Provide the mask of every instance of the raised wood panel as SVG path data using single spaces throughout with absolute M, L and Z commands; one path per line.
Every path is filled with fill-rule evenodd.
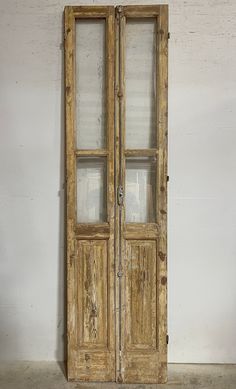
M 124 300 L 125 298 L 124 328 L 123 374 L 124 382 L 129 383 L 135 382 L 146 383 L 152 383 L 157 382 L 158 366 L 158 354 L 157 325 L 158 321 L 157 304 L 157 255 L 156 240 L 127 240 L 125 243 L 126 248 L 125 253 L 125 289 Z
M 108 326 L 108 295 L 107 291 L 108 281 L 108 268 L 107 241 L 101 241 L 78 241 L 78 257 L 77 261 L 78 287 L 77 291 L 78 301 L 78 343 L 80 348 L 98 348 L 107 349 L 108 343 L 108 336 L 107 332 Z
M 76 376 L 81 380 L 91 381 L 114 380 L 115 371 L 114 364 L 114 342 L 112 332 L 112 318 L 114 314 L 113 307 L 114 296 L 110 288 L 113 283 L 110 277 L 111 273 L 111 269 L 109 261 L 108 240 L 77 240 L 76 245 L 75 263 L 76 303 L 76 327 L 77 339 L 75 349 L 75 366 Z
M 126 342 L 125 346 L 127 350 L 139 350 L 143 349 L 150 350 L 156 349 L 156 324 L 157 320 L 156 303 L 156 292 L 157 288 L 156 283 L 156 241 L 150 241 L 134 240 L 126 242 L 126 256 L 125 260 L 126 266 L 125 276 L 126 292 Z

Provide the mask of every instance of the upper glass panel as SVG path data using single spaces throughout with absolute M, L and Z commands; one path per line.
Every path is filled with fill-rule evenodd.
M 126 94 L 126 148 L 130 149 L 135 148 L 135 149 L 156 148 L 156 140 L 156 22 L 154 18 L 146 18 L 138 19 L 127 19 L 126 30 L 126 55 L 125 72 Z
M 156 205 L 155 207 L 156 199 L 156 163 L 154 159 L 145 157 L 143 158 L 126 158 L 126 172 L 125 195 L 125 200 L 126 222 L 133 222 L 140 223 L 155 222 L 156 216 Z
M 97 149 L 105 147 L 105 76 L 105 19 L 78 19 L 76 22 L 76 107 L 76 127 L 77 149 Z

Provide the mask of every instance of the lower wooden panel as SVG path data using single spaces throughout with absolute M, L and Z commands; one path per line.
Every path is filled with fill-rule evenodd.
M 125 311 L 124 350 L 124 364 L 123 369 L 125 382 L 153 383 L 157 382 L 158 366 L 158 353 L 157 330 L 158 317 L 157 310 L 157 271 L 156 240 L 126 240 L 125 263 Z
M 108 244 L 109 240 L 76 240 L 75 274 L 76 296 L 76 322 L 75 326 L 76 336 L 76 347 L 74 351 L 75 364 L 74 366 L 76 374 L 75 379 L 89 381 L 111 381 L 115 379 L 114 341 L 113 315 L 114 317 L 113 302 L 114 297 L 111 293 L 112 280 L 110 276 L 111 268 L 109 261 Z
M 108 309 L 108 296 L 107 292 L 108 282 L 108 276 L 107 272 L 108 268 L 107 241 L 78 241 L 78 258 L 77 265 L 78 283 L 78 321 L 79 325 L 78 332 L 78 344 L 80 348 L 95 349 L 95 348 L 107 350 L 109 345 L 108 342 L 108 317 L 107 313 Z

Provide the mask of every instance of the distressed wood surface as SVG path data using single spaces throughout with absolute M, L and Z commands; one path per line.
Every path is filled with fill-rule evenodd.
M 81 324 L 78 329 L 78 345 L 80 349 L 90 350 L 101 349 L 106 350 L 108 346 L 107 341 L 108 322 L 107 307 L 107 301 L 108 297 L 107 293 L 108 283 L 108 262 L 107 241 L 103 240 L 99 241 L 95 240 L 79 240 L 77 244 L 77 255 L 78 259 L 76 262 L 76 278 L 78 281 L 77 287 L 78 311 L 78 320 Z
M 156 266 L 156 241 L 148 241 L 139 239 L 141 240 L 127 240 L 126 245 L 126 304 L 127 308 L 126 315 L 126 322 L 125 331 L 127 352 L 130 352 L 138 350 L 156 350 L 157 343 L 156 332 L 156 320 L 157 322 L 156 300 L 157 296 L 156 287 L 157 289 L 156 280 L 157 271 Z
M 65 12 L 65 96 L 66 130 L 66 197 L 67 201 L 66 212 L 67 256 L 67 368 L 68 379 L 74 378 L 76 373 L 76 354 L 75 350 L 76 340 L 76 319 L 75 315 L 76 309 L 76 296 L 74 279 L 75 267 L 75 263 L 74 259 L 75 253 L 75 239 L 74 232 L 76 208 L 75 187 L 75 161 L 74 152 L 75 146 L 74 144 L 75 96 L 74 63 L 74 39 L 75 29 L 73 13 L 71 7 L 66 7 Z
M 76 150 L 75 152 L 76 156 L 88 156 L 93 157 L 106 156 L 108 155 L 108 151 L 107 150 L 99 149 L 90 150 L 92 149 L 85 150 L 85 149 L 83 150 Z
M 126 114 L 125 116 L 126 108 L 125 99 L 126 95 L 125 82 L 125 50 L 126 44 L 125 37 L 126 19 L 123 12 L 123 6 L 119 15 L 119 44 L 120 48 L 119 69 L 119 84 L 120 106 L 119 105 L 120 113 L 119 120 L 120 120 L 119 143 L 119 154 L 120 162 L 119 171 L 120 177 L 119 184 L 125 189 L 125 146 Z M 125 382 L 125 366 L 124 361 L 125 339 L 125 312 L 126 300 L 125 279 L 124 273 L 125 265 L 125 242 L 124 238 L 125 216 L 125 208 L 124 204 L 120 208 L 120 222 L 119 226 L 120 234 L 120 269 L 122 276 L 120 279 L 120 299 L 119 303 L 120 315 L 120 350 L 119 358 L 120 356 L 119 382 Z
M 108 267 L 109 275 L 108 285 L 109 297 L 108 303 L 109 309 L 109 321 L 108 326 L 110 334 L 109 338 L 110 372 L 111 380 L 115 382 L 116 376 L 116 371 L 115 366 L 116 362 L 115 351 L 116 347 L 115 334 L 115 287 L 114 270 L 115 266 L 114 245 L 115 238 L 114 233 L 115 214 L 114 205 L 115 199 L 114 174 L 114 77 L 115 79 L 114 70 L 115 46 L 114 38 L 115 18 L 115 12 L 114 7 L 108 7 L 106 22 L 106 45 L 107 49 L 106 54 L 106 65 L 107 79 L 106 83 L 107 87 L 106 103 L 107 115 L 107 124 L 106 128 L 107 140 L 107 145 L 109 152 L 107 163 L 108 165 L 108 174 L 107 181 L 108 193 L 107 197 L 108 201 L 108 221 L 110 228 L 110 237 L 108 243 L 108 257 L 109 269 Z
M 145 157 L 156 156 L 158 154 L 158 150 L 156 149 L 126 149 L 125 152 L 125 156 L 128 157 Z
M 117 194 L 115 197 L 115 262 L 114 272 L 115 270 L 115 316 L 116 332 L 115 336 L 116 342 L 116 381 L 119 381 L 120 377 L 121 362 L 120 349 L 120 322 L 121 318 L 120 313 L 120 278 L 116 276 L 120 269 L 120 208 L 117 199 Z M 117 193 L 117 189 L 120 184 L 120 149 L 119 145 L 120 139 L 119 135 L 120 131 L 120 97 L 119 82 L 120 74 L 119 70 L 120 52 L 120 45 L 119 16 L 116 8 L 115 31 L 115 89 L 114 87 L 115 100 L 115 142 L 115 193 Z
M 120 137 L 121 171 L 121 181 L 124 188 L 126 171 L 125 162 L 125 157 L 133 157 L 138 158 L 156 156 L 157 160 L 156 167 L 157 186 L 155 223 L 125 223 L 125 205 L 122 209 L 121 224 L 120 231 L 122 269 L 124 273 L 121 283 L 121 323 L 123 323 L 121 330 L 121 381 L 127 383 L 164 383 L 167 378 L 166 314 L 166 221 L 166 208 L 167 146 L 166 142 L 167 124 L 166 120 L 167 114 L 167 43 L 168 35 L 167 6 L 126 6 L 121 8 L 120 17 L 121 57 L 119 61 L 120 65 L 120 79 L 121 91 L 120 95 L 121 129 Z M 151 17 L 156 17 L 156 60 L 156 81 L 156 100 L 154 104 L 156 108 L 156 136 L 157 142 L 155 148 L 149 149 L 136 149 L 125 149 L 125 132 L 126 128 L 125 117 L 126 98 L 125 87 L 126 80 L 125 65 L 127 58 L 125 58 L 126 18 Z
M 154 5 L 129 5 L 127 6 L 123 6 L 122 9 L 124 16 L 131 18 L 143 18 L 147 17 L 147 18 L 159 16 L 160 10 L 162 6 Z
M 93 6 L 89 5 L 91 6 L 72 6 L 73 13 L 76 18 L 107 18 L 108 8 L 112 9 L 114 7 L 103 6 L 95 5 L 97 6 Z
M 167 377 L 167 346 L 166 342 L 167 326 L 167 262 L 166 229 L 167 179 L 167 76 L 168 6 L 120 6 L 116 8 L 116 19 L 114 7 L 98 6 L 80 6 L 65 8 L 65 18 L 66 100 L 66 128 L 67 140 L 66 147 L 67 169 L 67 227 L 68 321 L 68 378 L 72 380 L 93 381 L 114 381 L 128 383 L 164 383 Z M 106 18 L 106 148 L 96 149 L 76 149 L 75 144 L 75 78 L 74 54 L 75 46 L 75 18 Z M 127 18 L 156 17 L 156 88 L 157 94 L 155 102 L 157 143 L 155 148 L 125 148 L 126 103 L 125 67 L 126 59 L 126 28 Z M 139 223 L 126 223 L 125 201 L 119 206 L 116 194 L 119 186 L 123 186 L 125 195 L 126 158 L 140 159 L 153 156 L 156 161 L 156 207 L 155 222 Z M 80 193 L 75 184 L 76 170 L 76 159 L 79 157 L 87 158 L 102 157 L 107 160 L 107 221 L 103 223 L 76 223 L 76 196 Z
M 67 138 L 67 178 L 67 185 L 68 233 L 67 237 L 68 249 L 68 279 L 67 283 L 68 291 L 68 376 L 69 380 L 95 381 L 115 381 L 115 319 L 114 296 L 115 292 L 114 283 L 114 152 L 114 7 L 65 7 L 65 14 L 66 21 L 65 26 L 66 78 L 67 82 L 66 86 L 67 96 L 66 102 L 67 118 L 66 124 Z M 79 18 L 105 18 L 106 34 L 105 42 L 106 84 L 106 149 L 88 149 L 78 150 L 75 146 L 75 94 L 74 96 L 76 74 L 74 61 L 75 55 L 75 21 Z M 99 224 L 91 223 L 76 223 L 76 196 L 80 196 L 80 187 L 76 188 L 75 181 L 76 173 L 75 169 L 77 157 L 89 158 L 98 157 L 106 157 L 107 177 L 105 184 L 107 191 L 107 222 Z M 80 136 L 80 128 L 77 128 L 78 136 Z
M 150 239 L 157 239 L 159 232 L 158 224 L 156 223 L 126 223 L 126 224 L 124 228 L 124 238 L 127 239 L 145 239 L 149 240 Z
M 157 198 L 157 218 L 159 222 L 160 235 L 158 241 L 159 268 L 158 285 L 158 300 L 159 322 L 158 330 L 159 344 L 159 363 L 158 382 L 165 383 L 167 380 L 167 137 L 168 125 L 167 121 L 168 109 L 168 6 L 164 5 L 160 7 L 160 14 L 158 20 L 158 34 L 157 57 L 158 64 L 157 81 L 157 89 L 159 92 L 159 97 L 157 101 L 158 137 L 158 168 L 157 181 L 158 185 Z

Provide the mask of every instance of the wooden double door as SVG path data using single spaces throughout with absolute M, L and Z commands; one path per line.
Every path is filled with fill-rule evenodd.
M 65 76 L 66 122 L 66 172 L 67 194 L 67 304 L 68 376 L 69 380 L 96 381 L 112 381 L 132 383 L 161 383 L 167 380 L 167 312 L 166 305 L 167 291 L 166 264 L 167 186 L 167 69 L 168 9 L 166 5 L 152 6 L 69 6 L 65 8 Z

